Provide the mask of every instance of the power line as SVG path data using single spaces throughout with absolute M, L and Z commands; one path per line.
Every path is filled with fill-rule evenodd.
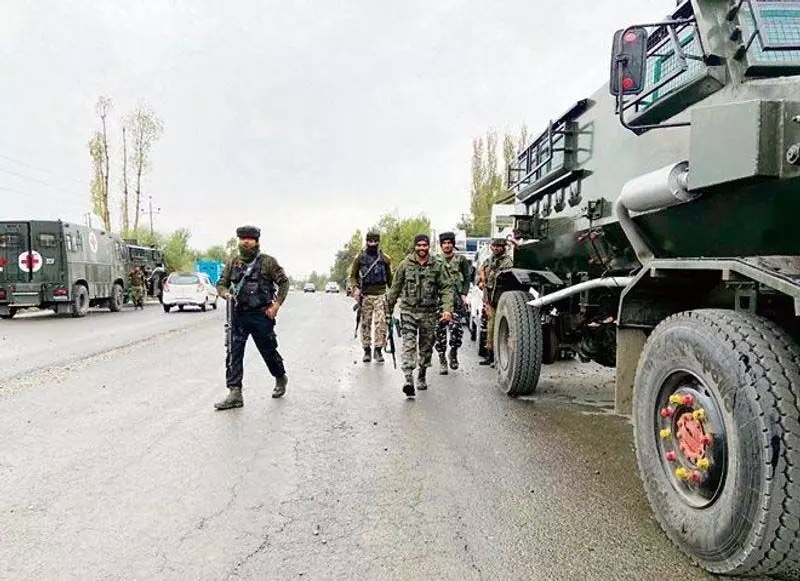
M 86 195 L 77 192 L 73 190 L 70 190 L 30 176 L 4 168 L 0 167 L 0 171 L 24 179 L 49 187 L 61 190 L 74 196 L 84 197 Z
M 56 177 L 69 180 L 77 184 L 83 185 L 83 183 L 77 179 L 54 173 L 54 172 L 8 156 L 0 154 L 0 158 L 37 171 L 51 175 L 54 177 Z

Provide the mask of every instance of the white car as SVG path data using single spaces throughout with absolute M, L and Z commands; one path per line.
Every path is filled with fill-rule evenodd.
M 309 293 L 307 292 L 315 293 L 316 291 L 316 286 L 311 282 L 307 282 L 304 286 L 304 293 Z
M 163 286 L 162 303 L 165 312 L 169 313 L 172 307 L 177 306 L 182 312 L 186 306 L 199 307 L 202 311 L 206 311 L 208 307 L 217 308 L 218 294 L 216 288 L 205 273 L 193 272 L 176 272 L 169 275 Z
M 340 293 L 341 289 L 339 284 L 337 282 L 331 281 L 326 284 L 325 288 L 325 292 L 328 293 Z

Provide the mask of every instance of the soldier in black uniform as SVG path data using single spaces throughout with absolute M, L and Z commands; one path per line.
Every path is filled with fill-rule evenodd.
M 243 406 L 242 388 L 244 351 L 247 339 L 251 335 L 272 376 L 277 380 L 271 397 L 277 398 L 285 395 L 287 380 L 283 361 L 277 350 L 277 339 L 274 329 L 276 316 L 288 293 L 289 281 L 283 269 L 274 257 L 261 253 L 259 248 L 260 230 L 254 226 L 241 226 L 236 232 L 239 242 L 239 252 L 237 257 L 227 262 L 217 286 L 219 295 L 225 299 L 232 295 L 235 303 L 232 318 L 232 335 L 231 356 L 226 371 L 226 382 L 229 392 L 227 398 L 215 404 L 215 409 L 222 410 Z

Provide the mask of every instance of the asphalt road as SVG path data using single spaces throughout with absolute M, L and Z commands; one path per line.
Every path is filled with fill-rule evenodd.
M 467 336 L 462 368 L 445 377 L 432 373 L 429 390 L 408 401 L 401 393 L 402 374 L 391 365 L 361 364 L 359 344 L 352 339 L 354 316 L 346 296 L 292 293 L 278 320 L 279 345 L 291 378 L 285 399 L 270 399 L 273 382 L 250 342 L 245 364 L 245 408 L 215 413 L 212 403 L 224 396 L 223 311 L 164 314 L 158 305 L 116 314 L 97 312 L 78 320 L 41 315 L 0 322 L 0 579 L 487 579 L 572 580 L 711 579 L 673 547 L 652 519 L 636 471 L 629 420 L 609 413 L 612 375 L 595 367 L 569 364 L 547 367 L 539 396 L 513 401 L 492 386 L 492 371 L 475 365 L 474 345 Z

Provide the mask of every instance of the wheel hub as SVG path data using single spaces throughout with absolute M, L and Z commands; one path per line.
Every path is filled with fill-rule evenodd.
M 698 377 L 688 372 L 677 372 L 668 377 L 662 384 L 656 410 L 657 441 L 662 463 L 672 485 L 685 502 L 691 506 L 699 508 L 712 504 L 723 490 L 727 466 L 727 441 L 721 413 L 714 395 Z

